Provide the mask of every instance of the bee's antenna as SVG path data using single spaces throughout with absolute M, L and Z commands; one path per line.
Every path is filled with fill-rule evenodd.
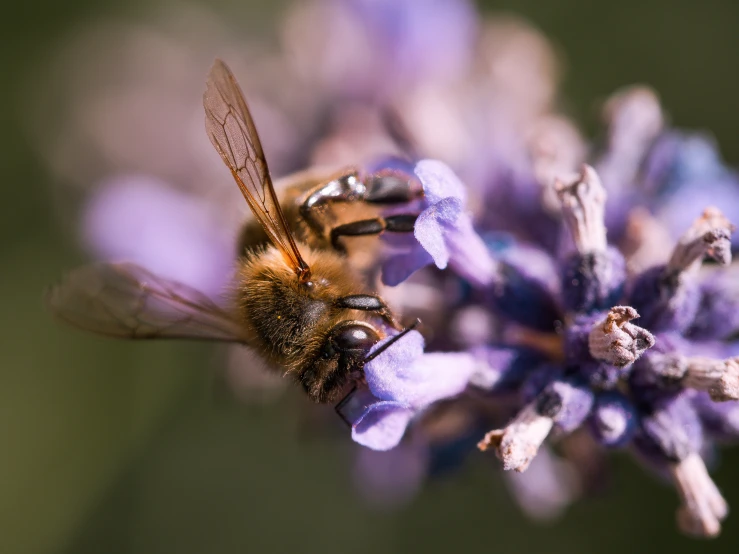
M 414 323 L 406 328 L 382 345 L 376 350 L 369 355 L 364 359 L 364 364 L 365 364 L 371 361 L 400 339 L 411 331 L 415 329 L 420 323 L 420 319 L 416 319 Z

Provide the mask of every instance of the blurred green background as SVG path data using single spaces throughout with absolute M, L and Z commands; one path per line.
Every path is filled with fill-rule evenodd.
M 577 503 L 557 522 L 545 525 L 529 522 L 510 501 L 492 460 L 476 455 L 465 471 L 427 486 L 407 507 L 389 511 L 369 508 L 351 486 L 352 446 L 334 436 L 314 436 L 301 431 L 302 397 L 292 391 L 273 404 L 239 404 L 221 391 L 215 377 L 219 354 L 203 345 L 120 343 L 80 334 L 56 325 L 43 310 L 40 292 L 61 273 L 84 259 L 68 235 L 62 234 L 50 193 L 53 182 L 25 134 L 29 76 L 52 55 L 61 40 L 90 19 L 106 13 L 125 19 L 144 17 L 144 6 L 112 0 L 39 0 L 4 6 L 1 26 L 0 153 L 2 176 L 0 275 L 2 306 L 0 319 L 0 553 L 102 553 L 371 552 L 460 551 L 606 553 L 670 551 L 738 552 L 739 520 L 731 514 L 720 539 L 706 543 L 680 537 L 674 528 L 675 493 L 637 469 L 628 459 L 616 458 L 610 490 L 604 495 Z M 730 163 L 739 164 L 739 71 L 739 3 L 731 0 L 601 2 L 508 0 L 484 3 L 484 9 L 517 13 L 533 22 L 555 41 L 568 63 L 564 91 L 568 109 L 589 131 L 595 128 L 598 103 L 617 87 L 639 81 L 654 85 L 677 126 L 711 129 Z M 255 28 L 250 14 L 270 11 L 272 2 L 222 0 L 210 7 L 228 16 L 233 32 Z M 731 505 L 739 506 L 739 450 L 727 451 L 715 477 Z

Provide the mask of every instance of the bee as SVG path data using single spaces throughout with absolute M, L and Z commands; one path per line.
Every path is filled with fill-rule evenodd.
M 224 306 L 189 286 L 165 279 L 133 263 L 96 263 L 73 271 L 47 292 L 47 305 L 58 318 L 82 329 L 109 336 L 136 339 L 176 338 L 234 342 L 253 348 L 273 368 L 295 378 L 314 402 L 334 402 L 361 377 L 364 364 L 380 350 L 368 355 L 373 346 L 389 334 L 395 335 L 383 348 L 411 329 L 402 329 L 392 311 L 370 285 L 370 278 L 353 264 L 344 238 L 377 235 L 386 232 L 411 233 L 417 214 L 405 212 L 381 218 L 372 207 L 386 204 L 409 203 L 423 194 L 412 181 L 392 174 L 363 175 L 351 168 L 334 175 L 319 177 L 302 174 L 285 192 L 280 206 L 257 131 L 243 94 L 226 63 L 216 60 L 210 71 L 203 99 L 207 134 L 237 184 L 255 219 L 242 229 L 234 281 Z M 374 216 L 348 220 L 366 212 Z M 340 213 L 339 206 L 353 208 Z

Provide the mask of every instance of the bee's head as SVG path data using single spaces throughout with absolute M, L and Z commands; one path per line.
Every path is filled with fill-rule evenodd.
M 380 339 L 379 333 L 372 325 L 359 321 L 344 321 L 333 327 L 327 336 L 317 356 L 300 376 L 300 381 L 308 394 L 315 402 L 326 403 L 338 400 L 352 373 L 360 371 L 370 350 Z

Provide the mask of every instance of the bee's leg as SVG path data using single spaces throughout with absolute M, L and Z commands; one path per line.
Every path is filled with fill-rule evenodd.
M 423 196 L 423 192 L 419 184 L 399 174 L 390 172 L 371 175 L 362 181 L 357 171 L 349 170 L 344 174 L 318 186 L 309 192 L 299 209 L 301 216 L 314 232 L 322 234 L 324 227 L 324 215 L 330 204 L 340 202 L 344 203 L 363 202 L 375 204 L 399 204 L 406 203 Z
M 337 250 L 341 252 L 345 251 L 344 247 L 339 241 L 340 237 L 351 236 L 378 235 L 384 232 L 391 232 L 406 233 L 413 232 L 416 219 L 419 214 L 396 214 L 385 218 L 379 217 L 351 222 L 337 226 L 331 229 L 330 236 L 332 246 Z
M 410 202 L 423 196 L 423 191 L 420 185 L 415 181 L 397 173 L 391 172 L 385 173 L 381 172 L 368 176 L 365 180 L 366 191 L 362 199 L 366 202 L 377 204 L 401 204 Z
M 301 216 L 311 229 L 320 235 L 324 233 L 325 213 L 331 204 L 335 202 L 352 202 L 361 201 L 366 194 L 367 188 L 360 179 L 356 171 L 351 170 L 340 176 L 318 186 L 310 191 L 300 206 L 299 211 Z
M 402 328 L 393 315 L 390 309 L 380 297 L 374 295 L 362 294 L 341 297 L 336 302 L 336 306 L 342 308 L 374 312 L 384 319 L 384 321 L 397 330 L 401 330 Z

